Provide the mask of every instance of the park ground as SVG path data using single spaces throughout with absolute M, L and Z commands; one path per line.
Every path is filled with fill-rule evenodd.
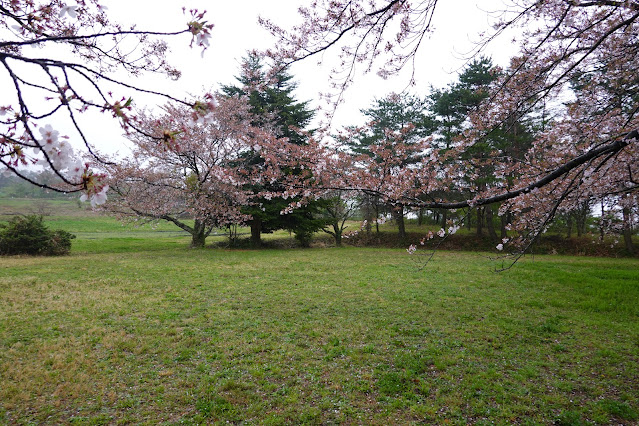
M 423 269 L 423 257 L 408 255 L 403 247 L 287 248 L 287 233 L 273 235 L 267 249 L 257 250 L 225 248 L 226 236 L 211 238 L 207 249 L 189 249 L 189 237 L 167 225 L 133 228 L 57 199 L 46 204 L 2 200 L 2 208 L 53 210 L 44 220 L 53 229 L 65 229 L 77 235 L 69 257 L 0 257 L 0 424 L 195 424 L 218 423 L 307 424 L 639 424 L 639 259 L 631 258 L 542 255 L 527 256 L 506 272 L 496 273 L 495 253 L 440 250 Z

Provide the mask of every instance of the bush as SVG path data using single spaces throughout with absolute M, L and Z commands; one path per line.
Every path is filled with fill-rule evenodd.
M 44 225 L 42 216 L 36 215 L 30 215 L 22 217 L 14 217 L 6 224 L 0 224 L 0 255 L 14 255 L 18 254 L 41 255 L 61 255 L 68 254 L 71 248 L 71 240 L 76 236 L 68 232 L 61 230 L 51 231 Z
M 294 237 L 299 243 L 303 248 L 309 248 L 313 237 L 313 232 L 312 232 L 305 230 L 299 230 L 295 232 Z

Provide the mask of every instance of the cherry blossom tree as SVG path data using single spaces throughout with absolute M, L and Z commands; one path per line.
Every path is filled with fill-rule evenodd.
M 510 229 L 519 231 L 518 237 L 507 242 L 518 244 L 520 254 L 543 233 L 555 215 L 575 209 L 584 199 L 601 200 L 610 195 L 622 195 L 628 204 L 636 206 L 638 188 L 639 86 L 636 70 L 639 59 L 639 4 L 633 1 L 586 0 L 512 0 L 497 14 L 493 30 L 485 35 L 477 51 L 510 28 L 518 33 L 519 52 L 489 88 L 485 100 L 471 112 L 462 133 L 444 154 L 428 147 L 422 170 L 433 166 L 438 172 L 420 175 L 421 198 L 403 188 L 402 178 L 390 188 L 368 189 L 390 198 L 402 194 L 405 204 L 417 207 L 455 209 L 502 203 L 499 214 L 515 213 L 516 223 L 509 224 Z M 300 10 L 302 23 L 288 31 L 268 21 L 261 22 L 278 37 L 277 47 L 265 53 L 287 64 L 321 55 L 324 59 L 333 49 L 340 61 L 334 79 L 336 104 L 352 80 L 360 63 L 365 71 L 374 71 L 388 78 L 412 61 L 437 21 L 437 0 L 410 2 L 403 0 L 319 0 Z M 496 178 L 489 187 L 476 189 L 468 200 L 454 201 L 444 195 L 428 199 L 434 190 L 445 188 L 462 174 L 449 160 L 483 142 L 496 128 L 506 128 L 541 109 L 552 118 L 537 135 L 526 152 L 516 156 L 493 153 L 493 169 Z
M 108 183 L 115 196 L 105 205 L 108 210 L 124 217 L 144 218 L 169 221 L 192 235 L 192 247 L 201 247 L 214 228 L 243 223 L 251 217 L 242 212 L 242 208 L 252 203 L 254 195 L 248 188 L 248 183 L 260 182 L 265 176 L 252 176 L 249 170 L 238 166 L 246 153 L 251 150 L 262 150 L 272 137 L 261 129 L 252 126 L 249 106 L 244 98 L 217 95 L 209 101 L 213 106 L 206 116 L 200 117 L 188 106 L 173 104 L 164 105 L 162 115 L 156 116 L 142 111 L 137 117 L 139 132 L 130 133 L 128 137 L 134 144 L 133 157 L 107 166 Z M 162 146 L 158 146 L 158 140 L 162 140 Z
M 162 114 L 156 115 L 143 111 L 137 114 L 136 123 L 138 131 L 129 133 L 128 137 L 135 146 L 131 158 L 105 163 L 105 181 L 114 195 L 105 206 L 107 210 L 124 218 L 143 218 L 168 221 L 192 234 L 192 247 L 201 247 L 214 228 L 249 223 L 252 219 L 248 205 L 254 209 L 265 208 L 264 201 L 278 197 L 289 201 L 278 213 L 286 219 L 295 220 L 290 214 L 310 201 L 318 198 L 319 194 L 309 190 L 295 190 L 311 178 L 311 165 L 317 167 L 323 161 L 328 175 L 335 169 L 328 167 L 329 159 L 322 156 L 327 152 L 315 141 L 300 145 L 278 136 L 274 130 L 262 124 L 257 125 L 248 97 L 216 93 L 204 101 L 208 111 L 204 116 L 186 105 L 172 103 L 164 106 Z M 258 152 L 262 160 L 259 168 L 244 167 L 246 155 Z M 299 173 L 289 173 L 292 167 L 299 168 Z M 274 188 L 274 182 L 282 182 L 282 187 Z M 264 188 L 255 192 L 255 187 Z
M 207 49 L 211 26 L 197 10 L 185 11 L 185 26 L 177 31 L 153 32 L 124 27 L 109 20 L 107 8 L 97 0 L 79 0 L 73 5 L 61 0 L 42 1 L 38 0 L 16 1 L 0 1 L 0 78 L 4 87 L 0 103 L 0 168 L 5 173 L 14 174 L 36 185 L 58 191 L 71 192 L 80 191 L 96 205 L 106 201 L 106 188 L 103 176 L 93 170 L 90 163 L 102 161 L 83 129 L 82 114 L 92 110 L 99 111 L 118 120 L 126 132 L 136 131 L 135 117 L 131 114 L 132 98 L 136 93 L 154 94 L 176 102 L 189 103 L 152 90 L 140 87 L 118 76 L 159 73 L 176 80 L 181 74 L 166 61 L 168 47 L 165 37 L 191 35 L 191 45 Z M 37 164 L 54 172 L 63 184 L 54 186 L 32 179 L 24 170 L 28 164 Z M 74 134 L 62 135 L 58 126 L 64 121 Z M 87 160 L 75 149 L 81 145 L 89 155 Z M 116 90 L 127 95 L 115 95 Z M 79 142 L 73 147 L 72 139 Z
M 348 128 L 348 135 L 342 138 L 346 149 L 353 154 L 358 154 L 356 160 L 362 167 L 360 171 L 366 170 L 367 175 L 365 179 L 370 182 L 376 180 L 394 182 L 402 169 L 411 169 L 415 163 L 419 163 L 421 157 L 424 153 L 424 145 L 422 141 L 433 132 L 433 123 L 426 113 L 426 102 L 415 95 L 398 94 L 393 93 L 384 98 L 375 100 L 372 106 L 361 111 L 369 121 L 367 125 L 359 128 Z M 401 199 L 390 200 L 389 208 L 398 227 L 399 239 L 405 240 L 406 236 L 404 216 L 405 210 Z M 374 206 L 378 212 L 380 206 Z

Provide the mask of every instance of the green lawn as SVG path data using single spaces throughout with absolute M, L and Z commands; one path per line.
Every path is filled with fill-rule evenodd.
M 119 238 L 124 244 L 121 249 L 134 251 L 137 245 L 127 246 L 127 242 L 155 239 L 189 237 L 189 234 L 171 223 L 164 221 L 149 222 L 143 219 L 123 222 L 100 211 L 92 211 L 88 203 L 81 203 L 75 199 L 22 199 L 0 198 L 0 222 L 7 221 L 13 216 L 18 215 L 40 214 L 44 216 L 45 225 L 53 230 L 62 229 L 72 233 L 79 238 L 74 242 L 74 247 L 92 252 L 98 250 L 104 239 L 116 245 Z M 207 240 L 207 244 L 211 244 L 228 241 L 227 229 L 216 229 Z M 262 238 L 266 241 L 276 239 L 293 239 L 287 231 L 279 231 L 272 234 L 264 234 Z M 247 238 L 250 234 L 250 228 L 238 228 L 239 237 Z M 189 245 L 189 239 L 180 240 L 180 244 Z M 360 223 L 353 222 L 352 228 L 356 229 Z M 193 223 L 189 220 L 184 220 L 188 225 Z
M 70 257 L 0 257 L 0 424 L 199 424 L 203 423 L 328 424 L 513 424 L 639 424 L 639 259 L 539 256 L 525 258 L 509 271 L 496 274 L 488 253 L 438 252 L 424 270 L 404 249 L 344 248 L 265 250 L 188 249 L 189 236 L 170 225 L 134 227 L 83 209 L 70 200 L 54 205 L 46 221 L 51 228 L 62 228 L 77 234 Z M 27 201 L 0 200 L 0 220 L 35 207 Z M 266 238 L 291 239 L 287 233 L 281 232 Z M 207 239 L 208 244 L 226 240 L 220 236 Z
M 0 421 L 12 424 L 104 424 L 245 422 L 273 424 L 326 423 L 385 424 L 419 423 L 484 424 L 492 423 L 634 424 L 639 421 L 639 264 L 638 260 L 539 256 L 522 261 L 512 270 L 497 275 L 484 254 L 441 252 L 421 273 L 404 250 L 354 248 L 294 250 L 258 250 L 187 249 L 187 236 L 131 237 L 105 235 L 101 238 L 77 238 L 71 256 L 58 258 L 0 257 Z

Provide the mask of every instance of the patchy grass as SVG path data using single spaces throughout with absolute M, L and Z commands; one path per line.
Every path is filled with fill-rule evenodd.
M 0 423 L 92 424 L 241 422 L 274 424 L 301 423 L 343 423 L 372 424 L 425 423 L 632 424 L 639 419 L 639 263 L 632 259 L 608 259 L 543 256 L 525 260 L 506 273 L 494 274 L 490 263 L 480 254 L 443 252 L 421 273 L 402 249 L 231 250 L 186 248 L 187 237 L 80 239 L 71 256 L 60 258 L 0 257 Z
M 189 236 L 171 225 L 133 227 L 79 208 L 74 201 L 56 201 L 46 224 L 76 233 L 71 256 L 59 258 L 0 257 L 0 424 L 266 423 L 445 424 L 639 424 L 639 260 L 544 256 L 528 257 L 506 273 L 496 274 L 485 253 L 442 252 L 421 273 L 404 249 L 364 248 L 293 250 L 264 250 L 188 249 Z M 0 200 L 0 214 L 33 213 L 34 202 Z M 223 247 L 224 235 L 207 239 L 209 245 Z M 282 231 L 265 239 L 292 239 Z M 391 234 L 393 225 L 384 225 L 385 234 Z

